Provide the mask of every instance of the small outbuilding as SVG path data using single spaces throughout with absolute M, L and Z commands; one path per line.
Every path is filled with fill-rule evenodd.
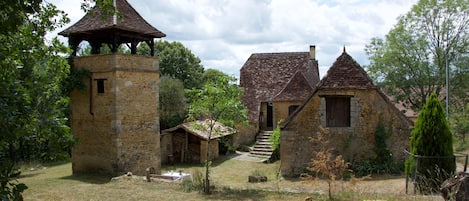
M 206 159 L 206 151 L 208 146 L 210 146 L 210 160 L 218 158 L 221 153 L 227 153 L 226 143 L 231 144 L 233 136 L 237 131 L 216 121 L 209 141 L 210 120 L 206 120 L 204 121 L 197 121 L 184 123 L 172 128 L 161 131 L 161 160 L 163 164 L 184 163 L 203 163 Z

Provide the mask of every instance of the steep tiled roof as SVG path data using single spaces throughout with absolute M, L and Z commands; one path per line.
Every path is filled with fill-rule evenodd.
M 245 94 L 243 100 L 249 111 L 249 118 L 251 122 L 257 122 L 261 102 L 266 102 L 270 101 L 282 91 L 293 77 L 297 71 L 301 71 L 306 79 L 310 87 L 314 87 L 319 81 L 318 65 L 316 60 L 310 58 L 309 52 L 290 52 L 286 53 L 256 53 L 251 55 L 241 69 L 240 74 L 240 85 L 244 88 Z
M 400 111 L 398 109 L 384 93 L 377 87 L 373 83 L 366 72 L 351 56 L 346 53 L 344 48 L 343 52 L 329 69 L 326 76 L 321 80 L 314 90 L 300 107 L 282 123 L 281 128 L 285 128 L 319 91 L 323 89 L 330 90 L 339 89 L 372 89 L 377 91 L 378 93 L 388 105 L 391 105 L 393 110 L 395 111 L 399 119 L 405 122 L 410 126 L 412 125 L 412 122 Z
M 108 42 L 104 39 L 111 38 L 109 35 L 111 31 L 113 32 L 118 31 L 122 42 L 131 42 L 131 40 L 138 39 L 143 41 L 166 36 L 165 34 L 152 26 L 140 16 L 132 6 L 125 0 L 116 0 L 116 4 L 119 14 L 112 16 L 105 16 L 104 19 L 102 10 L 96 7 L 91 10 L 79 21 L 70 27 L 59 33 L 61 35 L 68 37 L 73 37 L 84 40 L 90 40 L 90 36 L 94 39 L 101 39 L 99 41 Z
M 309 84 L 305 77 L 301 71 L 297 71 L 294 76 L 288 83 L 284 89 L 277 95 L 272 99 L 275 101 L 287 101 L 302 100 L 306 100 L 312 93 L 314 88 L 311 86 Z
M 363 89 L 376 88 L 372 81 L 362 67 L 349 55 L 345 51 L 337 59 L 328 71 L 325 77 L 323 78 L 318 86 L 321 89 Z

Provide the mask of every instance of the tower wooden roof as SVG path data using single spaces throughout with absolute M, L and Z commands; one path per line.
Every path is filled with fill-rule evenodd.
M 115 45 L 125 43 L 136 43 L 144 41 L 151 41 L 155 38 L 165 37 L 166 35 L 151 25 L 125 0 L 114 0 L 114 5 L 117 9 L 117 12 L 113 15 L 108 16 L 98 7 L 93 8 L 80 20 L 58 34 L 69 38 L 70 42 L 72 45 L 78 45 L 81 41 L 85 40 L 89 42 L 93 45 L 93 43 L 105 43 Z

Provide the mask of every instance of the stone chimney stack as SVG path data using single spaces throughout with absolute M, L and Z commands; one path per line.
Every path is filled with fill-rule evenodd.
M 310 45 L 310 58 L 311 60 L 315 60 L 316 59 L 315 56 L 316 56 L 315 51 L 315 45 Z

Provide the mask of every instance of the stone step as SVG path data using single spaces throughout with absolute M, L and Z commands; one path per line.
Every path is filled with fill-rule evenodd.
M 272 151 L 270 147 L 262 148 L 264 147 L 256 147 L 252 150 L 255 152 L 272 152 Z
M 270 143 L 257 143 L 252 147 L 260 147 L 258 146 L 263 147 L 272 147 L 272 144 Z
M 254 148 L 270 148 L 273 146 L 270 144 L 257 144 L 252 147 Z
M 254 155 L 265 156 L 270 157 L 272 154 L 272 152 L 265 152 L 253 151 L 249 153 L 251 154 L 249 155 Z
M 256 143 L 262 143 L 267 144 L 271 144 L 273 143 L 269 140 L 264 139 L 262 140 L 257 140 Z
M 257 137 L 256 138 L 256 143 L 253 147 L 249 155 L 256 157 L 258 157 L 265 158 L 267 161 L 272 155 L 272 144 L 273 144 L 269 139 L 273 132 L 274 131 L 264 131 L 260 133 L 259 133 Z
M 257 136 L 256 140 L 257 138 L 257 140 L 264 139 L 269 139 L 270 137 L 270 135 L 264 135 L 262 136 Z

